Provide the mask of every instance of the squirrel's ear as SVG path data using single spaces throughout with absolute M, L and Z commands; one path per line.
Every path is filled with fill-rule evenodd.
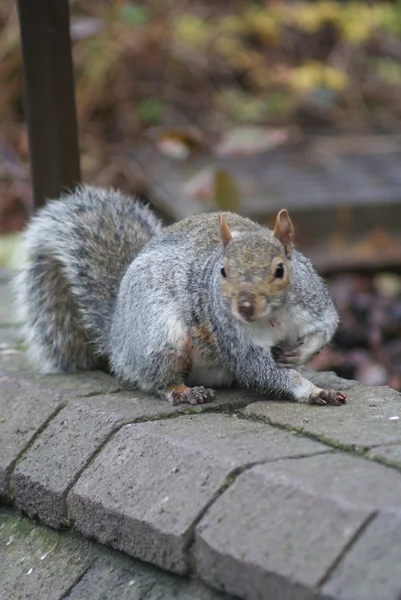
M 219 224 L 220 236 L 224 247 L 225 246 L 232 240 L 232 235 L 228 225 L 224 217 L 220 212 L 218 215 Z
M 288 213 L 287 209 L 283 209 L 279 211 L 277 216 L 274 231 L 274 236 L 281 241 L 284 247 L 287 258 L 291 258 L 292 246 L 292 240 L 294 233 L 294 228 Z

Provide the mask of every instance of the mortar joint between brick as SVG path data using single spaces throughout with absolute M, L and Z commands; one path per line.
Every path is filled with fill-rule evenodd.
M 15 460 L 11 465 L 10 473 L 9 490 L 10 498 L 15 502 L 14 485 L 13 481 L 14 477 L 14 473 L 19 464 L 29 450 L 34 444 L 38 438 L 44 431 L 57 415 L 66 407 L 66 403 L 63 403 L 56 407 L 56 408 L 53 412 L 37 430 L 30 441 L 24 449 L 20 452 Z
M 70 524 L 70 518 L 67 499 L 69 493 L 79 479 L 82 474 L 93 462 L 100 453 L 106 446 L 114 435 L 124 426 L 170 419 L 171 418 L 177 418 L 181 416 L 186 416 L 196 414 L 203 414 L 207 412 L 217 412 L 216 408 L 202 411 L 198 413 L 195 408 L 193 409 L 189 409 L 185 411 L 167 413 L 145 417 L 140 417 L 130 420 L 124 420 L 117 423 L 116 425 L 91 455 L 83 467 L 78 472 L 64 494 L 63 500 L 65 501 L 67 510 L 67 523 Z M 226 412 L 222 410 L 218 412 Z
M 208 511 L 221 496 L 236 480 L 240 475 L 256 466 L 286 460 L 305 458 L 322 454 L 326 454 L 332 452 L 329 450 L 322 450 L 312 454 L 301 453 L 298 455 L 285 457 L 281 457 L 273 459 L 265 459 L 241 465 L 233 469 L 226 477 L 224 482 L 198 514 L 185 535 L 185 540 L 183 546 L 184 553 L 188 555 L 189 574 L 196 575 L 196 569 L 195 558 L 193 554 L 193 548 L 195 541 L 195 530 L 200 521 L 202 520 Z
M 178 418 L 184 416 L 192 416 L 206 414 L 220 413 L 234 415 L 237 411 L 239 406 L 233 406 L 228 403 L 220 406 L 209 406 L 205 405 L 188 407 L 187 409 L 176 411 L 170 411 L 156 415 L 144 416 L 135 419 L 130 423 L 143 423 Z M 243 401 L 245 402 L 241 408 L 245 408 L 250 402 Z
M 114 435 L 123 427 L 127 425 L 139 424 L 145 422 L 165 420 L 171 418 L 177 418 L 181 416 L 186 416 L 196 414 L 203 414 L 207 412 L 217 412 L 216 408 L 212 409 L 197 411 L 195 408 L 190 408 L 184 411 L 167 413 L 146 417 L 140 417 L 130 420 L 124 420 L 116 424 L 116 425 L 91 455 L 81 469 L 76 474 L 71 483 L 63 494 L 63 502 L 65 502 L 67 514 L 67 525 L 72 526 L 72 522 L 68 504 L 68 496 L 71 490 L 78 481 L 84 471 L 89 468 L 92 463 L 109 442 Z M 223 408 L 219 412 L 226 412 Z
M 321 443 L 333 449 L 334 450 L 357 456 L 366 460 L 380 464 L 393 469 L 399 472 L 401 469 L 401 463 L 370 454 L 371 450 L 374 446 L 358 446 L 354 444 L 348 444 L 334 440 L 323 435 L 313 433 L 302 428 L 275 422 L 267 417 L 262 417 L 255 415 L 245 415 L 239 412 L 238 417 L 243 419 L 262 422 L 277 429 L 284 430 Z
M 95 563 L 96 559 L 94 558 L 86 568 L 82 571 L 68 588 L 58 599 L 59 600 L 68 600 L 71 594 L 74 589 L 85 576 Z
M 377 516 L 379 511 L 374 511 L 369 515 L 368 515 L 345 546 L 342 549 L 339 554 L 328 568 L 326 572 L 319 581 L 317 587 L 320 590 L 329 580 L 331 576 L 335 570 L 343 560 L 355 544 L 362 536 L 368 527 Z
M 200 522 L 211 507 L 230 486 L 234 483 L 238 476 L 260 463 L 258 462 L 253 462 L 233 469 L 226 477 L 224 482 L 214 494 L 207 504 L 202 508 L 191 524 L 185 535 L 185 539 L 183 545 L 183 552 L 188 558 L 188 567 L 190 575 L 194 575 L 197 573 L 195 557 L 193 552 L 193 548 L 195 541 L 195 530 L 199 522 Z
M 68 495 L 83 473 L 89 467 L 115 434 L 124 426 L 139 423 L 164 420 L 189 415 L 220 412 L 224 412 L 228 413 L 228 407 L 225 405 L 217 408 L 202 408 L 201 410 L 194 408 L 189 408 L 184 411 L 174 412 L 155 415 L 148 417 L 141 417 L 130 420 L 124 420 L 117 423 L 103 441 L 90 456 L 85 464 L 76 474 L 73 480 L 64 493 L 62 500 L 65 503 L 67 515 L 67 525 L 71 527 L 71 521 L 68 504 Z M 66 401 L 54 412 L 40 429 L 36 433 L 34 437 L 25 449 L 20 453 L 12 467 L 13 473 L 21 460 L 47 426 L 67 405 L 69 401 Z M 13 489 L 13 475 L 11 475 L 9 492 L 13 502 L 15 499 L 15 495 Z M 95 395 L 99 393 L 91 393 L 80 398 L 86 398 Z M 233 408 L 230 414 L 236 409 Z
M 115 389 L 111 389 L 110 391 L 106 392 L 102 392 L 102 390 L 97 390 L 91 391 L 79 397 L 78 399 L 85 398 L 90 398 L 96 396 L 98 396 L 107 397 L 108 395 L 115 394 L 125 391 L 124 388 L 120 387 L 116 387 Z
M 91 455 L 83 466 L 75 475 L 71 483 L 63 494 L 62 500 L 65 504 L 67 515 L 67 525 L 72 526 L 72 522 L 68 502 L 68 496 L 71 490 L 75 485 L 78 481 L 82 474 L 93 462 L 96 458 L 109 442 L 114 435 L 127 423 L 123 422 L 118 422 L 109 433 L 102 442 Z

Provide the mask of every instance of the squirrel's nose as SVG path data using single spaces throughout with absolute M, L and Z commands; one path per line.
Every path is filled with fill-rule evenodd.
M 243 292 L 239 294 L 238 301 L 238 310 L 241 316 L 246 319 L 250 319 L 254 316 L 255 310 L 255 300 L 254 295 L 247 292 Z

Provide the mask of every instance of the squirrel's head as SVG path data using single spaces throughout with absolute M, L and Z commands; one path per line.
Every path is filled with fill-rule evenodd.
M 223 215 L 219 214 L 220 235 L 224 249 L 223 260 L 221 267 L 221 287 L 224 297 L 231 302 L 231 308 L 234 315 L 241 320 L 250 323 L 269 317 L 273 311 L 284 305 L 291 276 L 291 264 L 292 240 L 294 229 L 287 210 L 283 209 L 277 215 L 274 231 L 270 230 L 231 232 Z

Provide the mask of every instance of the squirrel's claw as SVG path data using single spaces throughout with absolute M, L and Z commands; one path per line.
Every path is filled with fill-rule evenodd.
M 201 386 L 192 387 L 178 386 L 177 388 L 173 388 L 169 393 L 169 399 L 174 406 L 182 404 L 186 404 L 197 405 L 205 403 L 211 401 L 215 396 L 215 390 Z
M 188 393 L 188 402 L 193 405 L 202 404 L 211 401 L 215 396 L 215 390 L 201 386 L 196 387 L 188 388 L 189 392 Z
M 331 389 L 322 390 L 318 393 L 311 394 L 309 397 L 309 404 L 322 405 L 333 405 L 338 406 L 346 404 L 346 400 L 347 396 L 341 392 Z

